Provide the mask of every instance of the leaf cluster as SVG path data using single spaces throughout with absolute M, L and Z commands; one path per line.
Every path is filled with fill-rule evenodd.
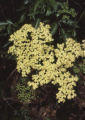
M 85 74 L 85 59 L 83 59 L 83 62 L 79 64 L 76 64 L 73 68 L 74 73 L 78 74 L 80 72 L 84 74 Z
M 14 2 L 14 6 L 13 8 L 11 7 L 11 12 L 10 10 L 11 14 L 14 9 L 16 17 L 14 16 L 10 17 L 5 14 L 5 12 L 3 16 L 6 16 L 2 19 L 4 20 L 0 20 L 0 34 L 1 38 L 3 36 L 7 37 L 21 27 L 21 25 L 26 24 L 24 23 L 29 23 L 33 24 L 36 28 L 39 26 L 40 21 L 44 22 L 45 23 L 49 23 L 51 26 L 52 27 L 51 32 L 54 36 L 56 38 L 60 41 L 63 39 L 64 41 L 66 37 L 71 37 L 76 38 L 77 34 L 76 28 L 77 30 L 78 28 L 78 22 L 82 19 L 84 19 L 84 11 L 83 9 L 81 13 L 78 13 L 78 9 L 76 12 L 75 9 L 71 7 L 74 3 L 75 7 L 75 8 L 78 7 L 81 12 L 81 7 L 79 3 L 80 2 L 75 1 L 75 3 L 74 0 L 72 5 L 72 2 L 69 0 L 57 0 L 59 1 L 53 0 L 22 0 L 19 2 L 18 2 L 15 0 Z M 5 47 L 7 48 L 9 45 L 8 40 L 5 44 L 4 42 Z M 17 7 L 15 7 L 15 4 L 18 4 Z M 5 1 L 1 2 L 4 4 L 5 4 Z M 4 12 L 4 7 L 2 11 Z M 11 6 L 11 3 L 9 3 L 10 5 Z M 3 48 L 3 46 L 0 47 Z M 9 8 L 8 11 L 9 13 Z
M 25 103 L 25 104 L 30 102 L 31 100 L 35 98 L 35 94 L 32 88 L 26 85 L 26 78 L 24 79 L 25 78 L 21 78 L 21 81 L 17 84 L 16 89 L 18 98 L 21 102 Z
M 54 0 L 47 0 L 49 1 L 43 0 L 36 0 L 32 6 L 28 15 L 29 15 L 31 20 L 34 20 L 35 26 L 36 27 L 38 27 L 40 21 L 42 20 L 43 22 L 51 24 L 52 27 L 51 32 L 52 34 L 57 36 L 58 38 L 58 39 L 62 40 L 60 39 L 64 39 L 68 37 L 74 37 L 75 39 L 76 35 L 76 28 L 78 27 L 77 24 L 76 19 L 75 19 L 77 15 L 77 14 L 74 8 L 70 8 L 69 5 L 70 4 L 66 1 L 67 2 L 63 2 L 57 1 L 57 2 Z

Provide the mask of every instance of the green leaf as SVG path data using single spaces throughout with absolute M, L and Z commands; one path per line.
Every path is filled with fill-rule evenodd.
M 40 5 L 40 4 L 44 2 L 41 2 L 44 0 L 36 0 L 36 2 L 34 6 L 34 13 Z
M 9 20 L 7 20 L 7 23 L 11 25 L 13 24 L 13 22 Z
M 26 5 L 31 1 L 29 0 L 25 0 L 24 3 Z
M 12 32 L 12 28 L 11 30 L 12 26 L 10 24 L 7 26 L 7 30 L 8 34 L 11 34 Z
M 74 73 L 79 73 L 80 71 L 80 69 L 76 66 L 74 66 L 73 69 Z
M 66 35 L 65 29 L 62 28 L 61 31 L 61 35 L 62 33 L 63 38 L 67 38 L 67 33 Z
M 52 12 L 49 8 L 46 13 L 46 16 L 50 16 L 52 13 Z
M 56 11 L 57 7 L 57 3 L 56 0 L 49 0 L 49 3 L 54 10 Z
M 5 48 L 9 46 L 10 42 L 7 42 L 4 46 L 3 44 L 3 48 Z
M 19 23 L 23 23 L 25 20 L 26 18 L 24 13 L 23 15 L 21 15 L 19 22 Z
M 0 22 L 0 26 L 5 26 L 9 24 L 12 25 L 14 23 L 12 21 L 8 20 L 5 22 Z
M 76 31 L 74 29 L 72 32 L 73 37 L 76 37 Z
M 40 22 L 40 18 L 38 18 L 36 23 L 35 28 L 38 28 Z
M 53 26 L 51 33 L 53 35 L 56 33 L 58 26 L 56 22 Z
M 0 22 L 0 26 L 4 26 L 9 24 L 6 22 Z

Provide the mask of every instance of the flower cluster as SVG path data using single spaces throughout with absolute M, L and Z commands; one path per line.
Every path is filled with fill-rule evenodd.
M 11 41 L 13 42 L 13 46 L 10 47 L 8 52 L 14 54 L 12 55 L 16 55 L 17 65 L 17 71 L 21 73 L 23 77 L 27 77 L 31 72 L 32 74 L 32 79 L 33 80 L 28 80 L 28 85 L 33 87 L 33 89 L 37 89 L 39 86 L 43 86 L 45 84 L 51 83 L 55 85 L 59 84 L 58 92 L 56 95 L 56 97 L 59 103 L 61 102 L 65 102 L 66 99 L 71 99 L 75 97 L 76 95 L 75 90 L 73 89 L 76 84 L 77 80 L 78 82 L 78 77 L 76 76 L 71 75 L 69 71 L 68 72 L 68 68 L 72 67 L 75 60 L 77 58 L 81 55 L 81 47 L 80 43 L 75 42 L 75 40 L 68 38 L 65 43 L 59 44 L 58 43 L 55 50 L 54 46 L 50 44 L 53 40 L 52 36 L 50 32 L 50 27 L 49 25 L 45 25 L 42 23 L 40 23 L 40 26 L 36 29 L 30 25 L 26 24 L 21 27 L 21 29 L 16 32 L 12 35 L 10 37 L 9 41 Z M 32 72 L 32 70 L 34 70 L 37 72 Z
M 85 40 L 82 40 L 82 48 L 83 50 L 81 52 L 81 56 L 84 57 L 85 57 Z
M 17 70 L 22 73 L 23 78 L 24 77 L 28 75 L 31 71 L 31 68 L 36 69 L 38 69 L 39 70 L 41 66 L 41 64 L 40 64 L 42 60 L 46 60 L 47 57 L 48 59 L 48 54 L 52 47 L 53 46 L 49 47 L 47 47 L 49 46 L 44 43 L 47 43 L 53 40 L 52 37 L 52 36 L 49 31 L 50 26 L 48 25 L 47 25 L 44 27 L 43 23 L 40 23 L 40 27 L 37 29 L 34 28 L 30 25 L 26 24 L 19 30 L 9 37 L 11 38 L 8 40 L 13 42 L 13 46 L 10 47 L 8 52 L 16 55 L 17 56 L 16 60 L 17 58 Z

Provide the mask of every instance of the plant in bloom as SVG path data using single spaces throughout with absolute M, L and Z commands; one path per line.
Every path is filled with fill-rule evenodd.
M 81 46 L 81 44 L 76 42 L 71 38 L 67 38 L 65 43 L 59 44 L 56 45 L 56 49 L 52 43 L 54 40 L 50 32 L 50 25 L 46 24 L 45 26 L 44 23 L 40 22 L 40 24 L 38 28 L 36 30 L 32 25 L 28 24 L 23 25 L 20 29 L 10 36 L 9 42 L 10 41 L 14 42 L 13 43 L 13 45 L 9 48 L 8 53 L 12 53 L 12 55 L 16 55 L 17 67 L 18 73 L 19 71 L 22 75 L 22 77 L 28 77 L 28 86 L 33 86 L 31 87 L 35 90 L 36 89 L 40 86 L 50 83 L 54 85 L 58 85 L 59 86 L 58 91 L 58 93 L 56 93 L 56 98 L 58 102 L 58 103 L 63 102 L 65 102 L 66 99 L 71 99 L 75 97 L 76 95 L 74 88 L 75 85 L 76 87 L 76 82 L 78 81 L 78 77 L 77 76 L 73 76 L 68 70 L 68 68 L 71 68 L 77 57 L 81 56 L 82 51 Z M 29 78 L 30 72 L 32 75 L 30 79 Z M 37 72 L 32 72 L 33 70 Z
M 85 40 L 82 40 L 82 48 L 83 50 L 81 54 L 82 57 L 85 57 Z

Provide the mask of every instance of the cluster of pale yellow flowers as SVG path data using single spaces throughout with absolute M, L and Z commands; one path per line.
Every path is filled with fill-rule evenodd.
M 44 25 L 44 23 L 40 23 L 39 27 L 36 29 L 29 24 L 29 25 L 27 24 L 23 25 L 18 31 L 11 35 L 9 41 L 13 41 L 13 45 L 9 48 L 8 52 L 14 54 L 12 55 L 16 55 L 17 65 L 17 71 L 21 73 L 23 77 L 27 77 L 31 72 L 31 70 L 35 70 L 37 72 L 33 73 L 32 74 L 32 80 L 28 80 L 28 85 L 33 87 L 33 89 L 37 89 L 39 86 L 43 86 L 45 84 L 51 83 L 54 85 L 58 84 L 59 85 L 58 92 L 56 95 L 56 97 L 59 103 L 61 102 L 65 102 L 66 99 L 71 99 L 75 97 L 76 95 L 74 88 L 75 85 L 76 87 L 76 82 L 78 81 L 78 77 L 76 76 L 71 75 L 69 71 L 67 69 L 73 66 L 73 63 L 76 61 L 74 60 L 80 56 L 81 56 L 81 47 L 80 43 L 74 42 L 76 41 L 70 38 L 66 39 L 66 42 L 61 44 L 57 44 L 56 49 L 55 49 L 53 45 L 50 44 L 53 40 L 52 36 L 50 32 L 50 26 L 48 25 Z
M 84 57 L 85 57 L 85 40 L 82 40 L 82 46 L 81 44 L 83 51 L 82 49 L 81 56 Z

